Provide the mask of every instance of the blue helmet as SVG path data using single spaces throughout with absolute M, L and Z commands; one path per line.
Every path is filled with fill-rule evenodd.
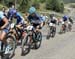
M 9 14 L 12 16 L 17 12 L 16 9 L 12 9 L 12 7 L 9 11 Z
M 30 9 L 29 7 L 29 13 L 31 14 L 36 12 L 36 11 L 35 7 L 31 7 Z
M 63 20 L 65 21 L 69 18 L 67 16 L 63 16 Z

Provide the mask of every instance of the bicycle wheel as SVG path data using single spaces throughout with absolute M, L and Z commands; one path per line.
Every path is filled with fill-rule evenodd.
M 23 39 L 22 44 L 22 51 L 21 55 L 23 56 L 29 53 L 31 48 L 31 37 L 28 35 Z
M 37 33 L 36 41 L 37 40 L 36 42 L 35 40 L 35 49 L 36 49 L 40 48 L 42 41 L 42 33 L 41 32 Z
M 55 37 L 56 32 L 56 28 L 53 28 L 52 35 L 52 37 Z
M 15 52 L 16 43 L 15 42 L 15 37 L 11 35 L 9 35 L 5 38 L 7 43 L 6 45 L 7 45 L 5 49 L 4 56 L 4 58 L 9 58 L 10 59 L 14 56 Z M 8 47 L 9 47 L 9 48 L 8 49 Z M 9 51 L 8 52 L 8 50 L 9 50 Z
M 72 25 L 70 23 L 68 26 L 68 31 L 71 31 L 72 29 Z

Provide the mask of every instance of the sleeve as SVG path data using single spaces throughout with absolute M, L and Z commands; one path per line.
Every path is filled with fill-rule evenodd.
M 0 19 L 3 19 L 5 17 L 3 12 L 1 10 L 0 12 Z
M 31 22 L 32 17 L 30 15 L 27 17 L 29 22 L 30 20 Z
M 35 14 L 36 19 L 40 19 L 40 15 L 36 13 Z
M 2 15 L 0 15 L 0 19 L 3 19 L 5 17 L 2 13 Z

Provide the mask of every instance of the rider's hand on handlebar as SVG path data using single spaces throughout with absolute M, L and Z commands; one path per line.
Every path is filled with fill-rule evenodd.
M 20 25 L 16 25 L 17 28 L 22 29 L 24 28 Z

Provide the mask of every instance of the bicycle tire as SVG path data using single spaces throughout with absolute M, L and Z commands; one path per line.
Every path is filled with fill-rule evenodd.
M 9 59 L 11 59 L 15 54 L 16 43 L 15 42 L 15 37 L 10 35 L 7 35 L 5 39 L 8 39 L 9 38 L 13 40 L 12 44 L 13 43 L 12 50 L 13 51 L 9 54 L 4 54 L 4 58 L 5 57 L 8 55 Z M 8 43 L 7 42 L 7 44 L 8 44 Z
M 35 43 L 35 49 L 39 49 L 41 47 L 42 39 L 42 33 L 40 31 L 37 35 L 37 41 Z
M 22 49 L 21 55 L 23 56 L 29 53 L 31 48 L 30 40 L 30 36 L 28 35 L 23 39 L 22 43 L 22 47 L 21 51 Z M 28 48 L 23 48 L 26 46 L 28 46 Z M 29 39 L 29 43 L 28 41 Z

